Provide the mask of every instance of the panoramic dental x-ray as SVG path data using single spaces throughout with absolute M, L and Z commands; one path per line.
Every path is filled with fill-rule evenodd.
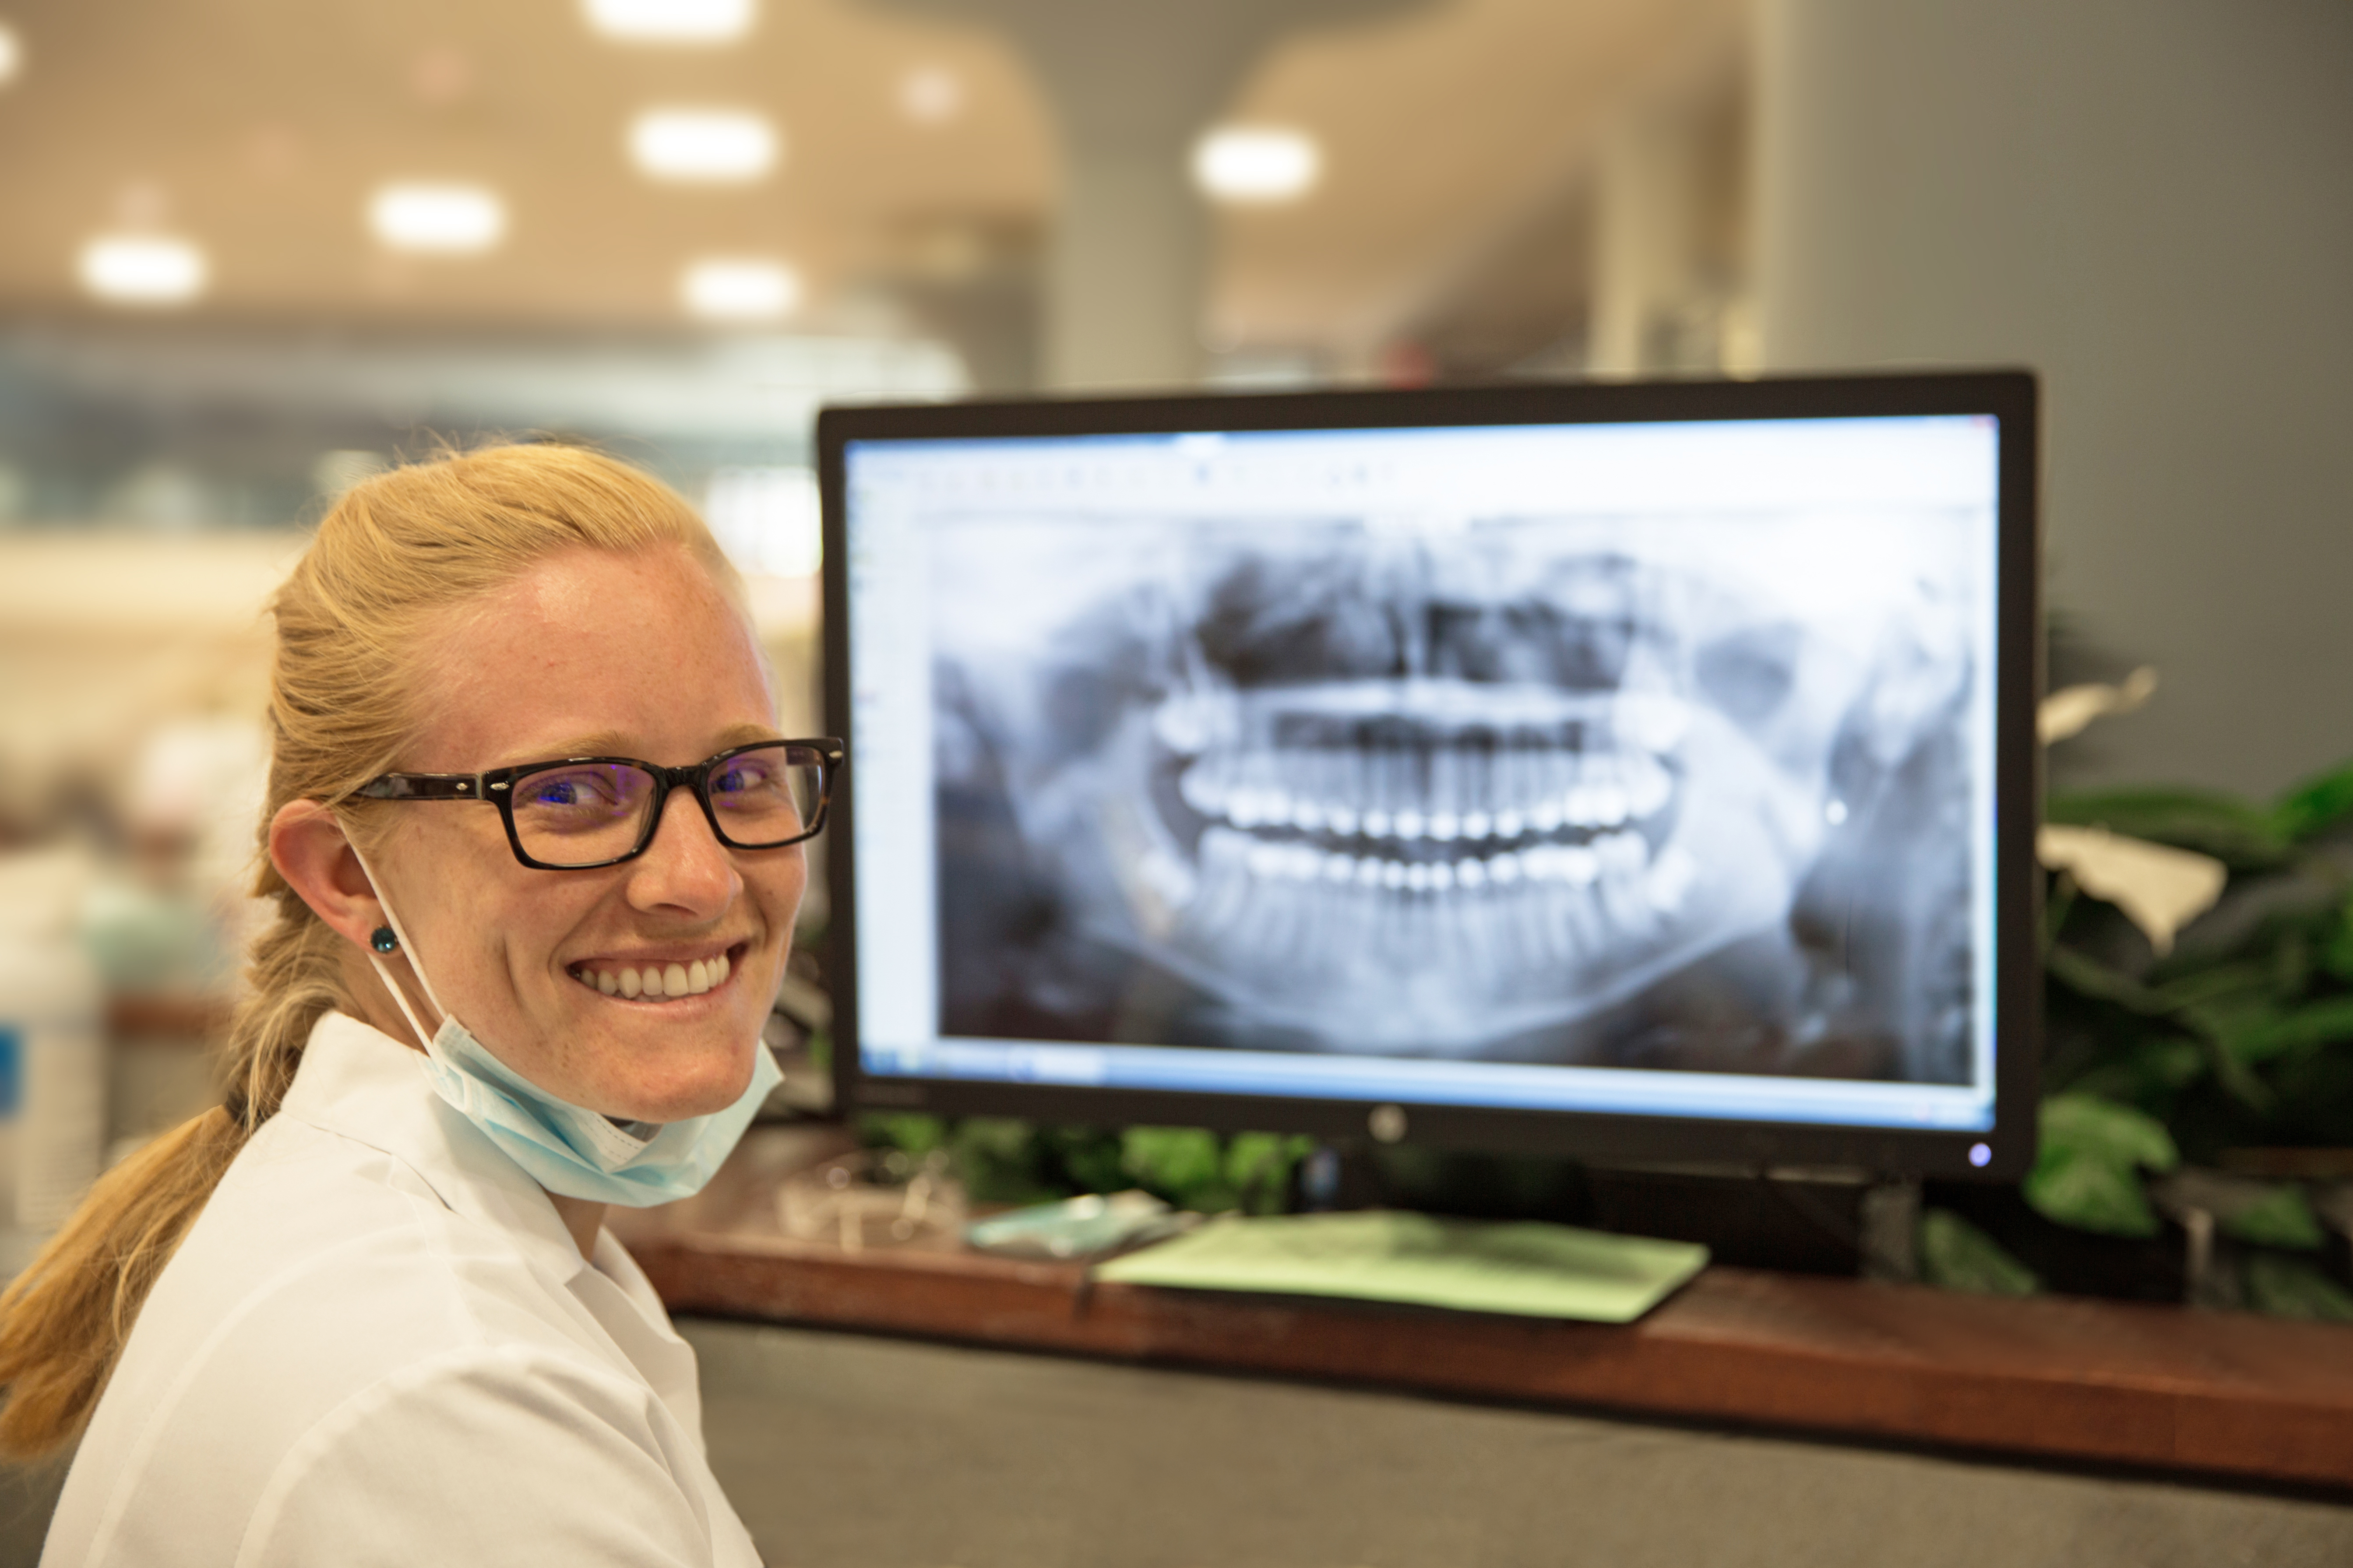
M 1965 528 L 1832 509 L 1641 516 L 1540 508 L 1268 508 L 1146 517 L 998 509 L 933 532 L 928 550 L 930 720 L 936 831 L 940 1035 L 1959 1084 L 1971 1074 L 1973 719 L 1984 676 L 1972 631 L 1983 609 Z

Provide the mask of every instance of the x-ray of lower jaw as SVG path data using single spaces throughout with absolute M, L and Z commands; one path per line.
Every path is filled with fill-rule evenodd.
M 934 536 L 934 684 L 943 1034 L 1964 1083 L 1971 1059 L 1972 604 L 1957 536 L 1934 528 L 1738 518 L 1691 521 L 1520 517 L 1396 529 L 1373 521 L 976 521 Z

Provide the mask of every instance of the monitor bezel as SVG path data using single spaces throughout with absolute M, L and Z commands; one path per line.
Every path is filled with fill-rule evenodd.
M 817 419 L 817 451 L 824 535 L 823 603 L 828 732 L 848 741 L 854 773 L 858 743 L 849 698 L 846 454 L 851 443 L 1253 431 L 1980 415 L 1999 419 L 1995 814 L 1996 990 L 1995 1126 L 1987 1131 L 1397 1103 L 1407 1141 L 1435 1147 L 1556 1156 L 1597 1163 L 1696 1164 L 1748 1170 L 1830 1166 L 1915 1176 L 2016 1179 L 2033 1161 L 2041 1055 L 2040 874 L 2034 854 L 2042 795 L 2035 710 L 2042 695 L 2039 384 L 2031 371 L 1988 371 L 1635 383 L 1534 383 L 1426 388 L 1078 397 L 827 407 Z M 836 1103 L 846 1110 L 1017 1118 L 1072 1126 L 1176 1125 L 1303 1133 L 1340 1142 L 1366 1139 L 1380 1102 L 865 1074 L 859 1051 L 854 832 L 855 792 L 845 776 L 827 836 Z M 1983 1165 L 1970 1158 L 1977 1144 L 1991 1149 Z

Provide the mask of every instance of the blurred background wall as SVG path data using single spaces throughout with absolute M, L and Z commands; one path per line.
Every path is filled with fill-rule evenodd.
M 2048 378 L 2050 543 L 2062 677 L 2160 667 L 2159 699 L 2073 752 L 2078 781 L 2179 780 L 2267 793 L 2353 750 L 2353 688 L 2336 677 L 2337 602 L 2352 573 L 2353 289 L 2353 12 L 2337 0 L 0 0 L 0 849 L 41 869 L 0 884 L 0 901 L 52 902 L 99 959 L 116 1038 L 104 1138 L 120 1144 L 202 1101 L 201 1069 L 121 1069 L 142 1042 L 201 1036 L 232 984 L 260 776 L 265 595 L 341 489 L 388 463 L 500 434 L 593 440 L 649 466 L 699 501 L 749 574 L 793 730 L 816 726 L 816 513 L 808 423 L 822 402 L 1175 385 L 1232 388 L 2022 362 Z

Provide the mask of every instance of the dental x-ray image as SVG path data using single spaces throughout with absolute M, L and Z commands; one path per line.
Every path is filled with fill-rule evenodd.
M 1695 516 L 1089 516 L 964 519 L 932 534 L 929 584 L 942 1035 L 1953 1083 L 1972 1072 L 1973 713 L 1985 590 L 1960 519 L 1842 513 Z

